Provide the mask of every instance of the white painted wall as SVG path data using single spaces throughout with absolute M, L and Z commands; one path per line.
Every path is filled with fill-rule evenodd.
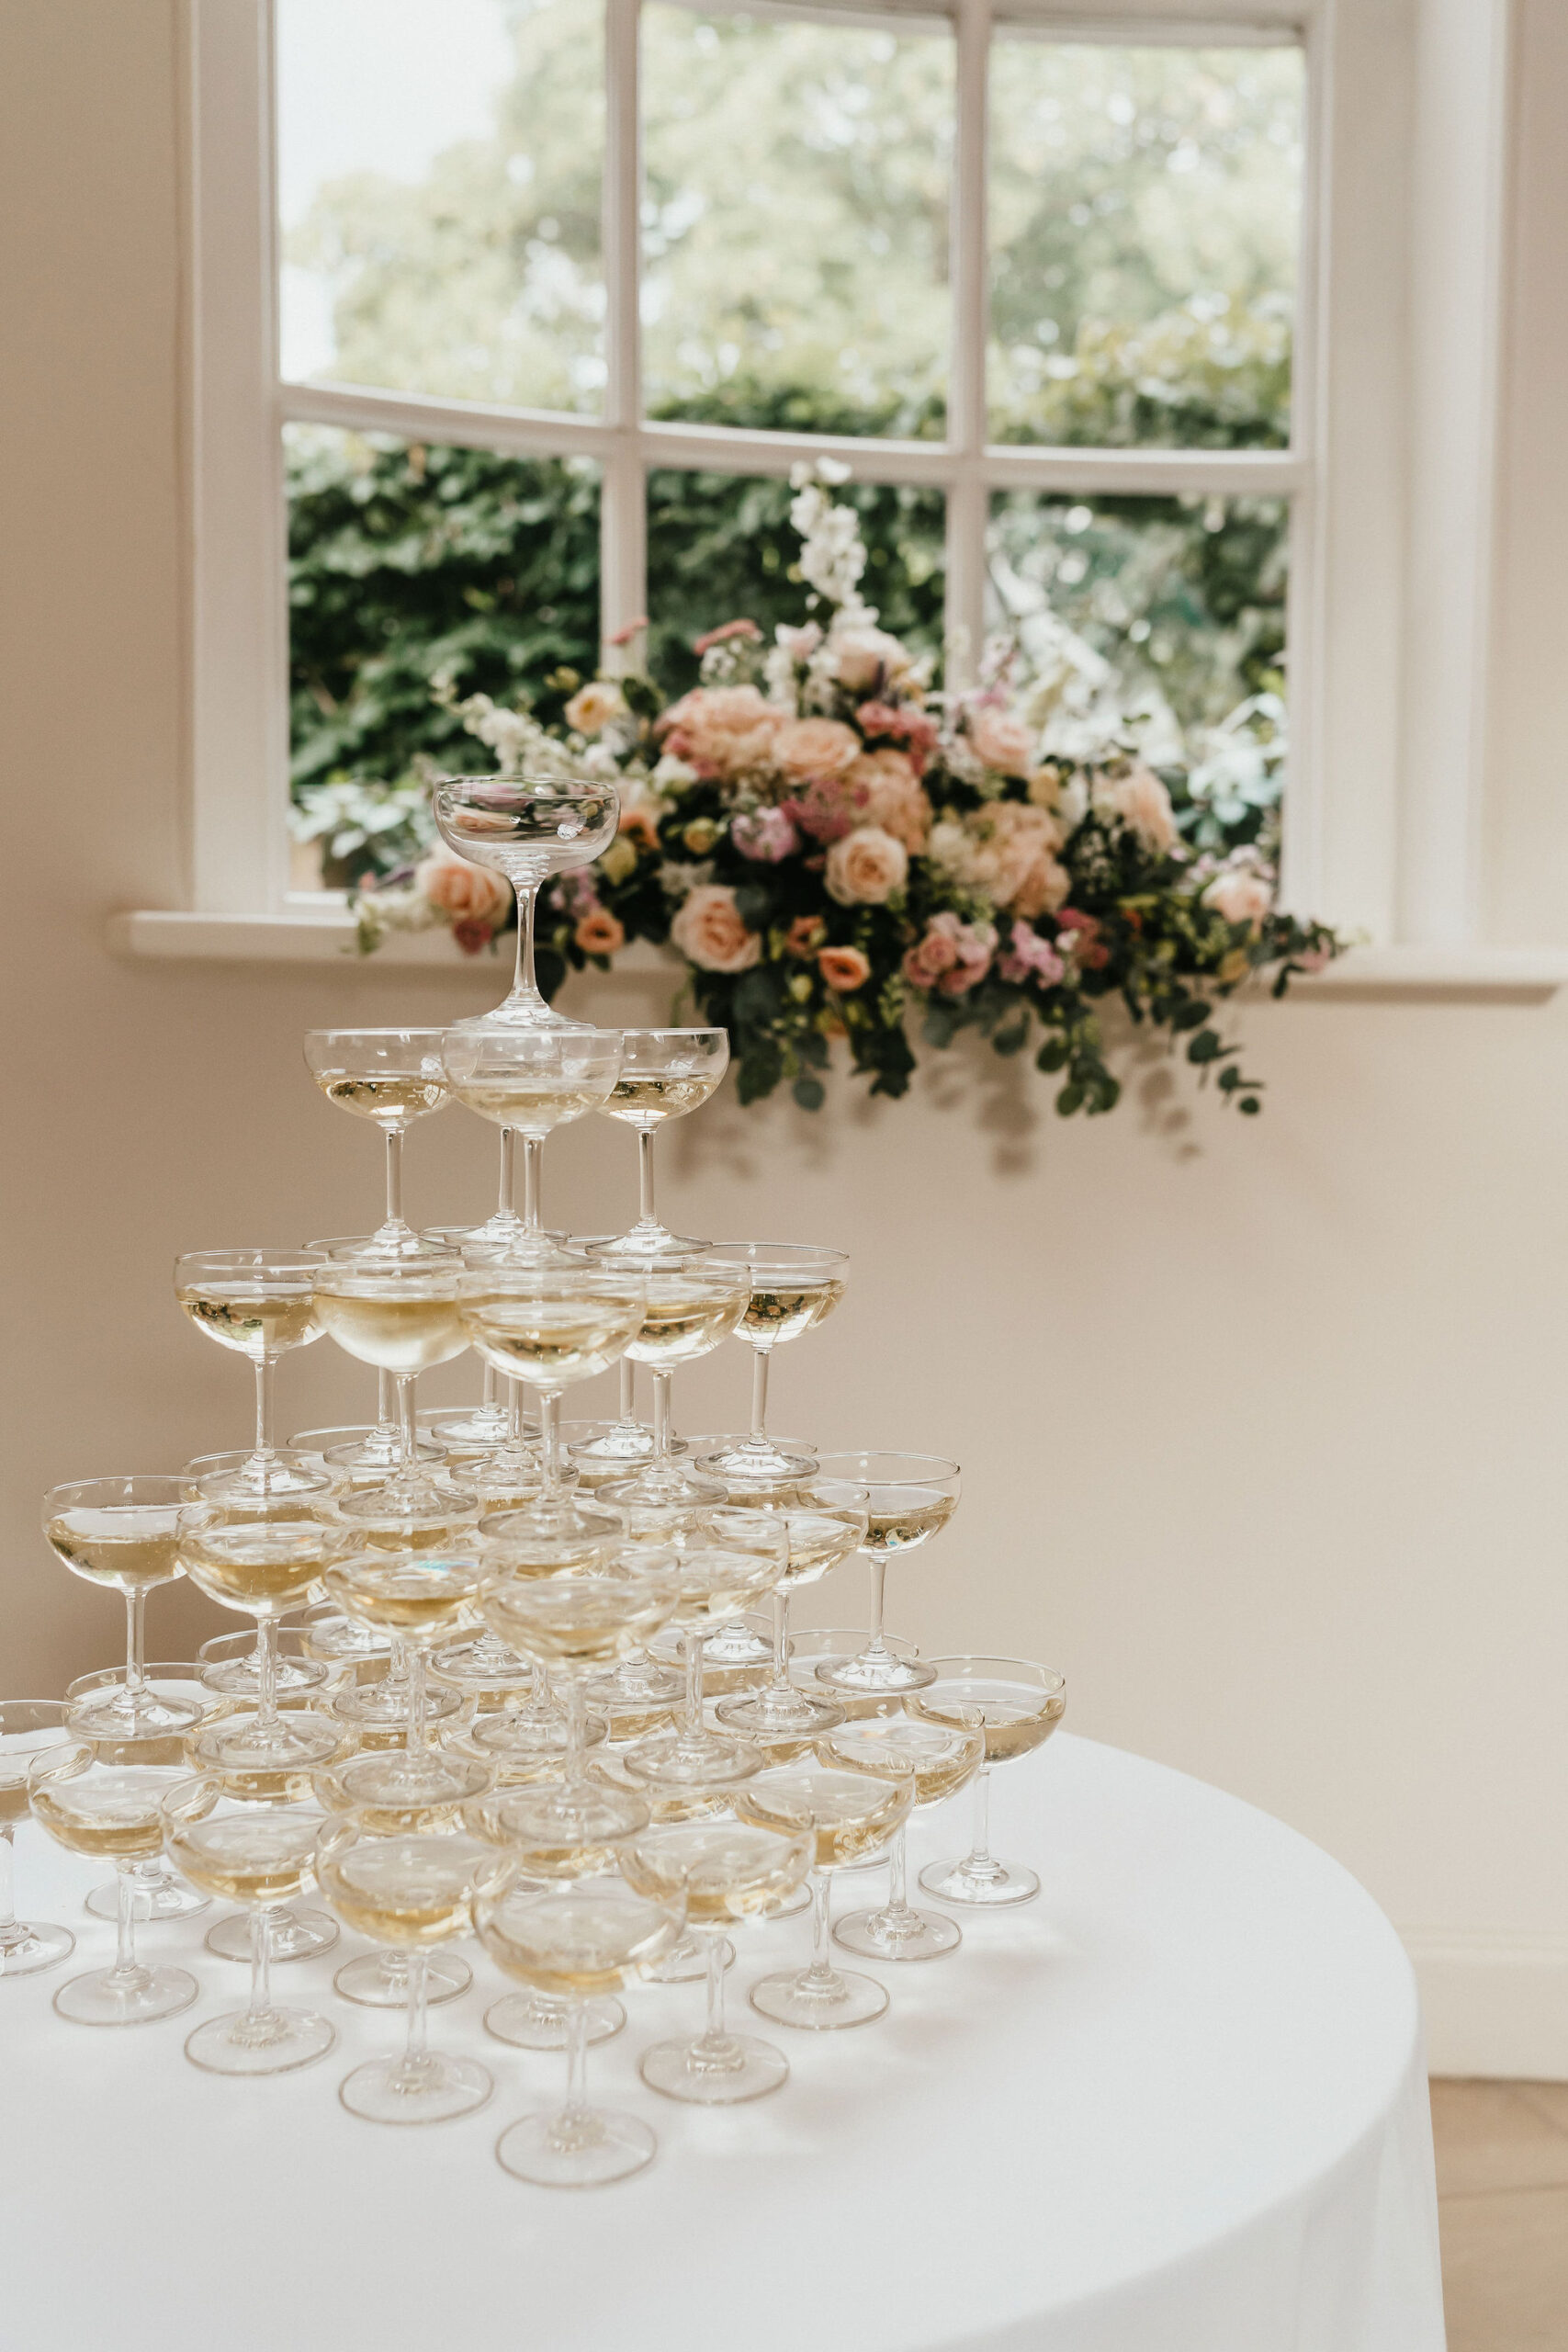
M 1013 1645 L 1066 1668 L 1076 1725 L 1201 1773 L 1280 1814 L 1341 1857 L 1387 1905 L 1423 1957 L 1438 2064 L 1568 2075 L 1568 1771 L 1562 1698 L 1568 1599 L 1562 1566 L 1568 996 L 1544 1001 L 1320 999 L 1248 1013 L 1249 1059 L 1271 1082 L 1266 1116 L 1247 1126 L 1156 1069 L 1111 1122 L 1062 1126 L 1026 1071 L 953 1056 L 902 1106 L 704 1114 L 669 1153 L 670 1199 L 694 1231 L 841 1240 L 854 1255 L 853 1293 L 837 1321 L 779 1365 L 779 1419 L 837 1442 L 951 1447 L 965 1463 L 967 1496 L 950 1535 L 893 1581 L 893 1618 L 927 1645 Z M 377 1147 L 314 1094 L 298 1056 L 300 1031 L 325 1019 L 445 1018 L 500 993 L 500 975 L 114 963 L 102 944 L 111 909 L 182 903 L 182 557 L 174 10 L 75 4 L 11 12 L 1 74 L 0 282 L 7 287 L 4 612 L 7 1026 L 3 1681 L 6 1694 L 44 1693 L 117 1651 L 114 1607 L 53 1566 L 36 1532 L 37 1497 L 62 1476 L 167 1465 L 246 1433 L 246 1380 L 186 1328 L 168 1293 L 177 1249 L 352 1228 L 375 1201 Z M 1533 64 L 1514 185 L 1521 212 L 1500 552 L 1495 824 L 1522 937 L 1548 912 L 1567 836 L 1558 797 L 1568 481 L 1549 450 L 1563 412 L 1563 210 L 1547 187 L 1568 50 L 1550 0 L 1523 10 Z M 593 1125 L 551 1148 L 547 1205 L 581 1226 L 624 1217 L 633 1196 L 629 1140 Z M 434 1219 L 479 1212 L 491 1188 L 489 1134 L 453 1112 L 410 1147 L 412 1204 Z M 282 1374 L 285 1419 L 299 1424 L 363 1408 L 369 1380 L 321 1345 Z M 677 1389 L 689 1427 L 739 1414 L 745 1366 L 715 1360 Z M 196 1597 L 171 1591 L 152 1603 L 153 1651 L 178 1655 L 211 1620 Z M 820 1589 L 821 1611 L 855 1617 L 865 1597 L 855 1569 Z M 639 1009 L 636 990 L 594 997 L 597 1018 Z

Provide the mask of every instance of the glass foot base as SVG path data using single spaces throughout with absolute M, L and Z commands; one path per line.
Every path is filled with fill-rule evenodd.
M 569 2004 L 540 1995 L 518 1994 L 506 1996 L 487 2009 L 483 2022 L 488 2033 L 513 2047 L 544 2051 L 565 2050 L 568 2041 Z M 626 2016 L 621 2003 L 608 1996 L 587 2001 L 587 2041 L 591 2046 L 613 2038 L 624 2029 Z
M 683 1984 L 705 1979 L 707 1967 L 707 1945 L 688 1931 L 671 1949 L 663 1960 L 647 1968 L 644 1973 L 648 1981 L 661 1984 Z M 727 1972 L 734 1963 L 736 1951 L 728 1939 L 723 1939 L 720 1953 L 720 1967 Z
M 937 1679 L 935 1668 L 916 1659 L 897 1657 L 890 1653 L 869 1651 L 849 1659 L 826 1661 L 816 1668 L 816 1679 L 829 1689 L 857 1694 L 900 1694 L 926 1687 Z
M 186 2057 L 201 2069 L 229 2076 L 257 2076 L 292 2071 L 317 2062 L 330 2051 L 337 2039 L 334 2028 L 322 2017 L 308 2011 L 276 2007 L 253 2029 L 245 2012 L 228 2013 L 206 2022 L 186 2040 Z
M 712 1246 L 697 1238 L 676 1235 L 654 1218 L 639 1221 L 625 1234 L 607 1240 L 594 1241 L 585 1252 L 591 1260 L 607 1260 L 613 1264 L 619 1260 L 639 1261 L 650 1258 L 680 1257 Z
M 622 1760 L 626 1770 L 639 1783 L 650 1787 L 689 1788 L 732 1784 L 750 1778 L 761 1769 L 764 1759 L 761 1750 L 744 1739 L 725 1739 L 710 1733 L 680 1733 L 657 1734 L 625 1751 Z
M 919 1873 L 919 1883 L 924 1891 L 948 1902 L 980 1906 L 1004 1906 L 1029 1902 L 1039 1894 L 1042 1883 L 1036 1873 L 1023 1866 L 1004 1864 L 988 1860 L 980 1867 L 966 1860 L 961 1862 L 932 1863 Z
M 639 2071 L 650 2088 L 671 2098 L 700 2105 L 729 2105 L 755 2099 L 782 2087 L 790 2072 L 784 2054 L 765 2041 L 744 2035 L 726 2035 L 717 2054 L 705 2051 L 703 2041 L 667 2041 L 654 2045 L 644 2053 Z
M 552 2187 L 593 2187 L 622 2179 L 646 2167 L 657 2151 L 657 2141 L 650 2128 L 633 2116 L 611 2110 L 589 2109 L 571 2115 L 533 2115 L 510 2127 L 496 2143 L 496 2155 L 504 2171 L 531 2184 Z
M 474 2061 L 429 2052 L 411 2064 L 400 2057 L 369 2063 L 355 2069 L 340 2084 L 339 2098 L 345 2109 L 365 2120 L 391 2124 L 418 2124 L 456 2119 L 481 2109 L 493 2094 L 493 2080 L 486 2069 Z
M 333 1760 L 344 1746 L 345 1733 L 343 1724 L 315 1713 L 302 1710 L 280 1716 L 271 1724 L 265 1724 L 259 1714 L 236 1714 L 209 1725 L 195 1743 L 193 1759 L 199 1768 L 240 1778 L 310 1772 Z
M 882 1984 L 859 1973 L 831 1970 L 824 1981 L 813 1981 L 807 1972 L 779 1973 L 758 1981 L 749 1996 L 752 2007 L 773 2022 L 809 2030 L 843 2029 L 873 2021 L 886 2011 L 890 1998 Z
M 165 1871 L 144 1882 L 133 1881 L 134 1892 L 133 1913 L 138 1923 L 161 1924 L 192 1918 L 211 1907 L 210 1898 L 201 1895 Z M 92 1890 L 85 1899 L 84 1909 L 93 1917 L 112 1921 L 118 1919 L 118 1890 L 114 1881 Z
M 202 1666 L 203 1686 L 220 1696 L 234 1699 L 254 1709 L 260 1702 L 260 1678 L 251 1658 Z M 331 1669 L 323 1660 L 279 1658 L 274 1689 L 278 1702 L 299 1697 L 322 1686 L 328 1679 Z
M 885 1910 L 869 1910 L 850 1914 L 837 1923 L 832 1931 L 832 1941 L 862 1957 L 898 1962 L 933 1959 L 954 1952 L 963 1939 L 957 1925 L 937 1914 L 911 1909 L 898 1916 Z
M 407 1962 L 403 1954 L 374 1951 L 344 1964 L 335 1974 L 333 1984 L 341 1996 L 358 2005 L 388 2008 L 404 2008 L 407 2003 Z M 427 2003 L 434 2007 L 461 1996 L 472 1984 L 472 1973 L 467 1962 L 454 1955 L 435 1951 L 427 1955 Z
M 208 1709 L 200 1701 L 144 1690 L 139 1693 L 130 1693 L 122 1682 L 107 1686 L 99 1696 L 68 1704 L 68 1728 L 82 1739 L 125 1744 L 182 1736 L 200 1724 Z
M 759 1441 L 742 1439 L 700 1453 L 697 1464 L 728 1485 L 770 1486 L 816 1477 L 818 1467 L 817 1455 L 798 1442 L 782 1442 L 764 1438 Z M 739 1501 L 744 1498 L 738 1494 L 732 1498 Z
M 60 1965 L 74 1949 L 75 1938 L 64 1928 L 46 1923 L 15 1924 L 7 1932 L 7 1939 L 0 1943 L 0 1979 L 33 1973 Z
M 121 1978 L 118 1970 L 101 1969 L 70 1980 L 55 1994 L 52 2007 L 65 2019 L 91 2026 L 126 2026 L 155 2021 L 179 2014 L 196 2002 L 199 1988 L 196 1979 L 181 1969 L 137 1967 Z
M 330 1914 L 315 1909 L 298 1911 L 280 1909 L 273 1911 L 270 1926 L 270 1962 L 275 1964 L 315 1957 L 333 1949 L 340 1939 L 340 1928 Z M 220 1921 L 209 1930 L 204 1947 L 219 1958 L 247 1963 L 251 1958 L 251 1932 L 249 1916 L 239 1912 Z
M 772 1644 L 770 1639 L 739 1621 L 724 1627 L 705 1645 L 705 1676 L 711 1668 L 724 1671 L 771 1672 L 773 1664 Z
M 747 1737 L 765 1743 L 799 1739 L 807 1743 L 838 1727 L 844 1720 L 844 1708 L 824 1697 L 818 1698 L 795 1690 L 773 1688 L 754 1694 L 720 1700 L 714 1711 L 718 1722 Z

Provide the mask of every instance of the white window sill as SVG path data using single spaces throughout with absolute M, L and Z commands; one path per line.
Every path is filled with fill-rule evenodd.
M 118 956 L 152 960 L 344 964 L 359 975 L 415 966 L 462 974 L 490 969 L 494 958 L 463 958 L 444 929 L 389 935 L 374 956 L 359 957 L 354 951 L 354 925 L 334 907 L 319 914 L 252 915 L 143 910 L 118 913 L 107 922 L 107 944 Z M 1543 947 L 1384 945 L 1358 947 L 1322 975 L 1292 981 L 1292 995 L 1358 997 L 1418 991 L 1472 997 L 1544 997 L 1568 982 L 1568 947 Z M 639 942 L 618 959 L 617 969 L 627 974 L 668 972 L 675 958 Z

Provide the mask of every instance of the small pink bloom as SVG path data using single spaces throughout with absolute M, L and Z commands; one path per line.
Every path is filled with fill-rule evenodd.
M 955 913 L 945 911 L 929 919 L 926 935 L 905 954 L 902 967 L 906 978 L 919 988 L 935 987 L 949 996 L 964 993 L 976 985 L 989 968 L 997 937 L 989 926 L 966 924 Z
M 855 715 L 857 723 L 867 736 L 898 732 L 899 714 L 897 707 L 876 701 L 868 701 L 858 708 Z
M 798 850 L 801 839 L 788 811 L 784 808 L 763 806 L 751 812 L 739 813 L 731 820 L 730 836 L 739 853 L 753 861 L 776 863 Z
M 626 645 L 640 632 L 648 628 L 649 625 L 649 617 L 645 615 L 637 617 L 612 635 L 606 641 L 611 646 L 619 648 Z
M 624 924 L 608 910 L 598 904 L 582 915 L 576 925 L 574 933 L 575 944 L 583 952 L 593 955 L 613 955 L 626 944 Z
M 737 639 L 744 639 L 755 642 L 761 641 L 762 633 L 757 624 L 747 618 L 737 618 L 701 636 L 694 642 L 694 650 L 699 657 L 714 646 Z
M 840 904 L 881 904 L 903 886 L 908 875 L 908 853 L 903 843 L 877 826 L 860 826 L 831 845 L 827 857 L 825 878 L 828 894 Z
M 1008 951 L 998 959 L 998 968 L 1004 978 L 1020 986 L 1033 978 L 1047 988 L 1062 980 L 1066 967 L 1054 946 L 1023 922 L 1014 922 Z
M 729 974 L 747 970 L 758 962 L 762 945 L 759 935 L 748 929 L 738 911 L 734 889 L 723 885 L 700 885 L 690 892 L 671 924 L 671 939 L 688 959 L 702 969 Z

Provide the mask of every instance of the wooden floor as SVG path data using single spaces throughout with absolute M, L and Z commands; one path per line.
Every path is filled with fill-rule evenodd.
M 1431 2083 L 1449 2352 L 1568 2352 L 1568 2084 L 1438 2080 Z

